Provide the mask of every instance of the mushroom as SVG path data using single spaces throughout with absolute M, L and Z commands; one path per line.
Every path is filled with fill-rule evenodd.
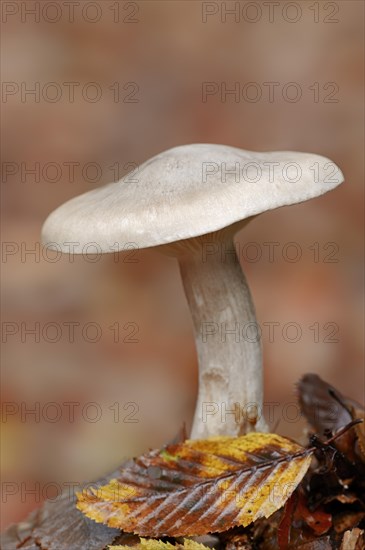
M 74 253 L 81 253 L 89 242 L 97 243 L 102 252 L 124 250 L 126 243 L 134 243 L 139 248 L 155 247 L 162 252 L 176 257 L 179 262 L 183 285 L 192 316 L 199 364 L 199 388 L 191 438 L 201 438 L 222 434 L 234 436 L 251 431 L 266 431 L 266 425 L 262 412 L 263 402 L 262 357 L 260 337 L 255 336 L 256 316 L 249 288 L 234 249 L 233 236 L 256 215 L 282 206 L 298 203 L 321 195 L 334 188 L 344 180 L 341 171 L 325 157 L 297 152 L 251 152 L 223 145 L 207 144 L 192 144 L 172 148 L 148 160 L 140 166 L 131 186 L 127 176 L 118 181 L 88 192 L 65 203 L 48 216 L 43 228 L 43 243 L 68 253 L 71 240 Z M 253 414 L 243 414 L 251 408 Z M 226 333 L 224 342 L 221 329 Z M 251 336 L 242 337 L 242 332 Z

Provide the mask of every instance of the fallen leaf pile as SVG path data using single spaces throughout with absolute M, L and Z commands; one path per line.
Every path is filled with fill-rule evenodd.
M 316 435 L 310 435 L 307 448 L 276 434 L 253 433 L 239 437 L 216 437 L 205 440 L 181 440 L 127 462 L 109 476 L 95 483 L 92 489 L 80 493 L 73 500 L 62 498 L 45 506 L 31 515 L 27 522 L 13 526 L 4 534 L 1 547 L 5 550 L 105 550 L 122 550 L 130 548 L 145 550 L 203 550 L 209 548 L 228 550 L 365 550 L 365 452 L 364 409 L 315 375 L 308 374 L 298 383 L 298 398 L 302 412 Z

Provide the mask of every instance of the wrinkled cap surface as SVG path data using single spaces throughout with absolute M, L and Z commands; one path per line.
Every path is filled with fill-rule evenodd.
M 125 249 L 129 242 L 140 248 L 151 247 L 198 236 L 218 230 L 257 214 L 286 205 L 298 203 L 322 195 L 343 182 L 343 175 L 337 166 L 327 158 L 313 154 L 283 151 L 271 152 L 252 152 L 222 145 L 206 144 L 194 144 L 176 147 L 161 153 L 142 164 L 133 175 L 127 175 L 119 181 L 93 190 L 68 201 L 49 215 L 43 227 L 42 240 L 46 245 L 70 252 L 69 243 L 74 242 L 73 251 L 80 254 L 89 243 L 96 243 L 101 251 L 106 252 Z

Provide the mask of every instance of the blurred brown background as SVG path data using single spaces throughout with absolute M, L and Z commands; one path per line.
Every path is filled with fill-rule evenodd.
M 169 147 L 194 142 L 221 143 L 253 150 L 297 150 L 315 152 L 332 158 L 343 170 L 347 182 L 332 193 L 315 200 L 262 215 L 236 237 L 243 248 L 242 259 L 252 290 L 262 331 L 265 369 L 265 399 L 271 409 L 271 426 L 280 433 L 301 438 L 304 425 L 293 403 L 295 383 L 304 372 L 316 372 L 347 394 L 362 401 L 364 388 L 363 353 L 363 93 L 363 3 L 359 1 L 262 3 L 258 2 L 141 1 L 135 2 L 28 2 L 2 2 L 2 131 L 2 229 L 3 331 L 2 378 L 3 422 L 2 426 L 3 526 L 20 519 L 45 496 L 50 496 L 66 483 L 90 479 L 109 471 L 125 458 L 172 439 L 183 422 L 191 423 L 197 387 L 197 366 L 190 318 L 175 262 L 152 251 L 138 252 L 136 264 L 108 254 L 94 262 L 89 258 L 51 255 L 38 247 L 41 226 L 48 213 L 69 198 L 110 181 L 127 173 L 134 165 Z M 297 323 L 303 331 L 297 343 L 285 328 L 288 323 Z M 301 252 L 298 261 L 290 261 L 284 256 L 290 242 Z M 215 94 L 203 97 L 205 82 L 214 83 Z M 267 242 L 276 243 L 274 261 L 269 261 Z M 273 342 L 269 340 L 269 323 L 279 323 Z M 224 95 L 224 89 L 239 87 L 240 96 Z M 138 343 L 125 341 L 136 325 Z M 69 323 L 76 323 L 74 343 L 69 339 Z M 115 323 L 119 323 L 119 342 L 114 342 Z M 38 407 L 39 421 L 26 410 Z M 70 419 L 70 403 L 75 402 L 75 417 Z M 262 257 L 254 262 L 255 250 L 261 251 Z

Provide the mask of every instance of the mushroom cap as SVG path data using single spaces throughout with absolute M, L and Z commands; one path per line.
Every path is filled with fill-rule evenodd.
M 90 191 L 66 202 L 49 215 L 43 227 L 42 240 L 46 244 L 68 252 L 70 242 L 75 243 L 72 250 L 76 253 L 83 253 L 83 247 L 90 243 L 96 243 L 102 252 L 122 250 L 131 242 L 138 248 L 146 248 L 191 238 L 213 232 L 250 217 L 281 206 L 294 204 L 322 195 L 343 182 L 343 175 L 336 165 L 326 158 L 315 154 L 283 151 L 269 152 L 253 152 L 223 145 L 207 144 L 192 144 L 172 148 L 157 155 L 143 163 L 133 175 L 127 175 L 118 181 Z

